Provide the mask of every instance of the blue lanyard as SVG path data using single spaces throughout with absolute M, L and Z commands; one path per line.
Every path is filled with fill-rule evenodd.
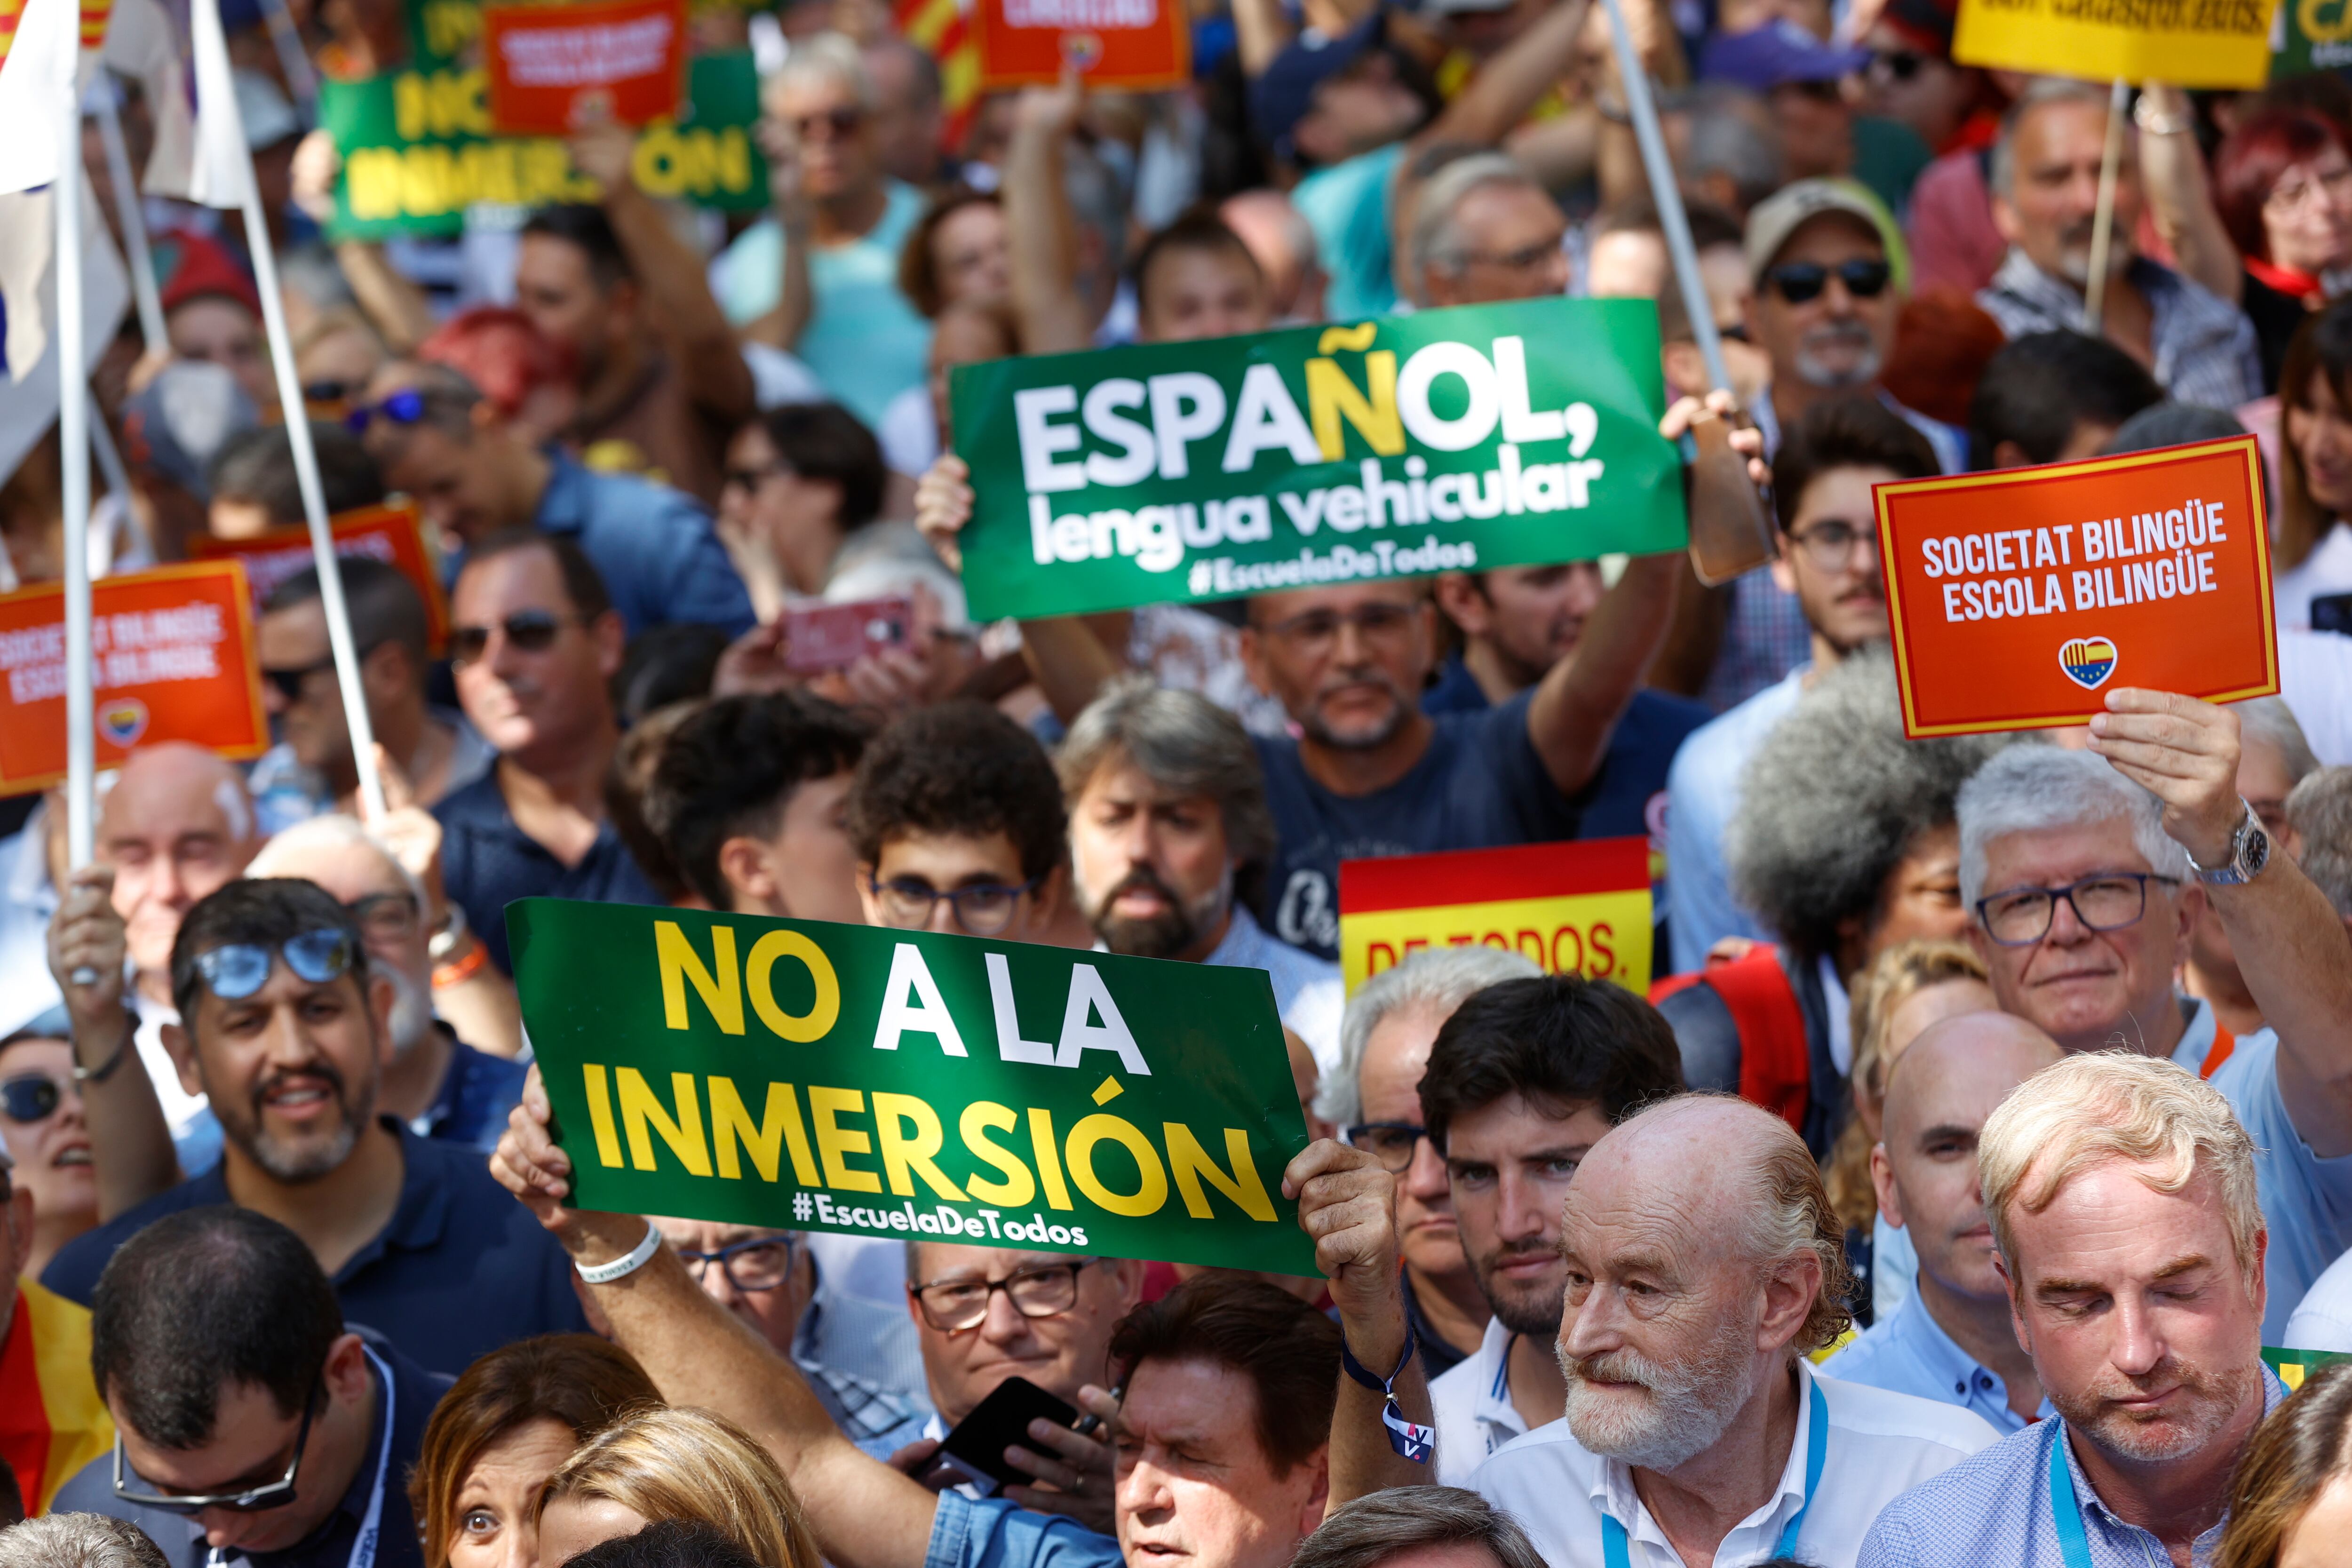
M 2064 1427 L 2061 1423 L 2051 1452 L 2049 1486 L 2055 1529 L 2065 1568 L 2092 1568 L 2091 1554 L 2075 1490 L 2066 1464 L 2064 1448 L 2067 1439 Z
M 1806 1478 L 1803 1500 L 1798 1510 L 1784 1528 L 1770 1555 L 1773 1559 L 1792 1557 L 1801 1526 L 1818 1489 L 1825 1466 L 1827 1434 L 1825 1404 L 1817 1383 L 1811 1389 Z M 1624 1526 L 1603 1510 L 1602 1529 L 1605 1568 L 1630 1568 L 1629 1539 Z M 2079 1564 L 2070 1559 L 2066 1568 L 2088 1568 L 2087 1560 Z

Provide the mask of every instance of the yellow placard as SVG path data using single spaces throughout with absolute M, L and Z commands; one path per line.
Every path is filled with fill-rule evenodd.
M 1961 0 L 1951 54 L 1958 63 L 2095 80 L 2159 81 L 2185 88 L 2260 88 L 2270 72 L 2273 0 Z
M 1548 973 L 1576 973 L 1590 978 L 1613 980 L 1640 994 L 1646 994 L 1651 974 L 1653 932 L 1650 894 L 1646 889 L 1342 914 L 1340 942 L 1344 984 L 1349 994 L 1374 974 L 1424 949 L 1483 944 L 1522 953 Z

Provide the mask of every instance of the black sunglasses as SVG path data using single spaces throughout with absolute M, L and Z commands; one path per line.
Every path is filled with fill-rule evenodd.
M 519 611 L 504 619 L 496 629 L 502 631 L 508 643 L 524 653 L 541 653 L 551 647 L 562 629 L 568 625 L 585 624 L 585 617 L 534 609 Z M 451 629 L 449 644 L 453 663 L 463 666 L 481 658 L 487 650 L 493 627 L 461 624 Z
M 119 1500 L 184 1517 L 192 1517 L 209 1510 L 236 1512 L 260 1512 L 288 1505 L 295 1500 L 297 1476 L 323 1384 L 323 1364 L 311 1384 L 286 1469 L 279 1480 L 235 1491 L 206 1494 L 178 1494 L 133 1489 L 119 1426 L 113 1451 L 113 1492 Z
M 267 983 L 274 958 L 281 955 L 289 970 L 305 982 L 320 985 L 340 978 L 352 967 L 352 944 L 344 931 L 320 927 L 289 938 L 274 949 L 266 943 L 229 943 L 200 953 L 194 962 L 198 973 L 214 995 L 230 1002 L 251 997 Z
M 814 131 L 822 125 L 835 137 L 845 138 L 854 133 L 865 122 L 866 113 L 862 107 L 844 106 L 816 114 L 793 117 L 788 121 L 799 140 L 809 140 Z
M 307 666 L 287 668 L 262 668 L 259 671 L 262 678 L 289 703 L 300 700 L 304 694 L 304 688 L 310 675 L 333 668 L 333 659 L 331 656 Z
M 361 405 L 351 410 L 344 417 L 345 426 L 354 434 L 363 434 L 375 418 L 381 417 L 395 425 L 414 426 L 425 417 L 425 400 L 423 393 L 413 388 L 392 393 L 376 404 Z
M 54 1114 L 62 1101 L 64 1090 L 55 1079 L 39 1074 L 27 1074 L 0 1081 L 0 1115 L 19 1125 L 27 1125 L 44 1121 Z
M 1808 303 L 1822 294 L 1832 274 L 1843 283 L 1847 292 L 1856 299 L 1872 299 L 1879 295 L 1891 281 L 1891 268 L 1885 260 L 1855 258 L 1831 268 L 1810 262 L 1790 263 L 1769 268 L 1764 281 L 1791 305 Z

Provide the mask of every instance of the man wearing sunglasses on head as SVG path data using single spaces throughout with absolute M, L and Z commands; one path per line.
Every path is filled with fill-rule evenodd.
M 462 374 L 443 365 L 399 362 L 381 371 L 346 422 L 361 431 L 390 486 L 410 495 L 447 542 L 443 563 L 452 583 L 461 574 L 468 547 L 500 531 L 528 529 L 573 540 L 609 584 L 628 635 L 672 622 L 716 625 L 736 636 L 755 621 L 749 597 L 706 511 L 691 496 L 632 474 L 590 470 L 556 446 L 541 447 Z
M 1958 792 L 1961 899 L 1972 916 L 1969 934 L 2001 1009 L 2030 1020 L 2070 1053 L 2127 1049 L 2168 1059 L 2210 1080 L 2252 1138 L 2258 1194 L 2269 1231 L 2263 1344 L 2280 1344 L 2287 1320 L 2321 1271 L 2352 1242 L 2352 939 L 2323 893 L 2277 845 L 2237 790 L 2241 721 L 2231 709 L 2162 692 L 2110 687 L 2085 751 L 2014 746 L 1994 756 Z M 2205 908 L 2217 915 L 2267 1027 L 2234 1037 L 2205 1001 L 2176 993 L 2174 980 Z
M 134 1235 L 167 1215 L 230 1203 L 280 1221 L 308 1246 L 352 1314 L 377 1325 L 418 1364 L 453 1374 L 486 1351 L 531 1334 L 587 1327 L 559 1248 L 533 1227 L 504 1214 L 478 1150 L 417 1135 L 380 1110 L 382 1075 L 395 1053 L 390 1023 L 396 987 L 371 968 L 357 919 L 328 892 L 307 880 L 275 879 L 236 881 L 197 904 L 182 925 L 170 966 L 181 1021 L 165 1038 L 188 1089 L 206 1094 L 222 1124 L 226 1145 L 220 1165 L 141 1204 L 66 1246 L 46 1272 L 43 1282 L 72 1300 L 90 1302 L 110 1258 Z
M 112 1449 L 87 1464 L 58 1493 L 55 1509 L 107 1515 L 139 1526 L 174 1568 L 249 1562 L 256 1568 L 423 1568 L 406 1485 L 429 1415 L 451 1380 L 421 1369 L 380 1335 L 348 1322 L 329 1282 L 301 1240 L 283 1226 L 247 1209 L 217 1206 L 167 1216 L 126 1242 L 100 1280 L 90 1327 L 89 1365 L 116 1427 Z

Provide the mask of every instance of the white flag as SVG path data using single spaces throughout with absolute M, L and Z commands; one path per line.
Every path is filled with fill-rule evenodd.
M 79 23 L 79 0 L 27 0 L 5 61 L 0 61 L 0 193 L 18 192 L 54 183 L 62 165 L 59 144 L 69 104 L 75 101 Z
M 194 154 L 189 196 L 194 203 L 217 208 L 239 208 L 253 174 L 218 7 L 219 0 L 192 0 L 192 53 L 196 110 Z

